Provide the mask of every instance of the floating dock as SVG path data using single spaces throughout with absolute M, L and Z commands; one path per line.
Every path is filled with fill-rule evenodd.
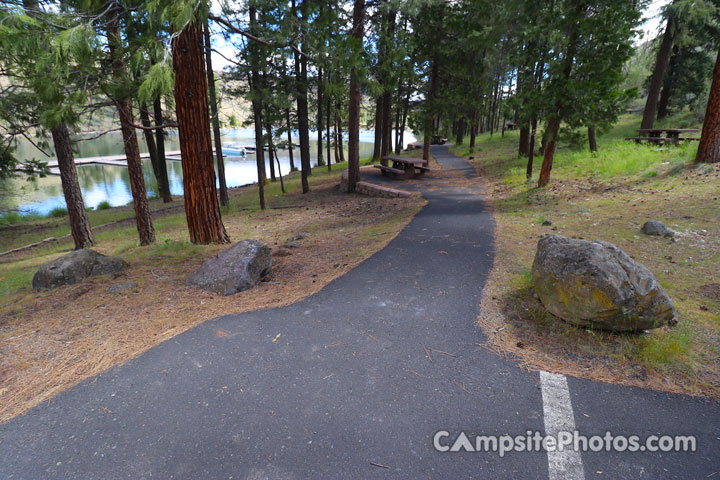
M 127 168 L 127 164 L 126 155 L 112 155 L 108 156 L 84 157 L 74 159 L 75 166 L 92 165 L 117 166 Z M 58 160 L 54 159 L 47 162 L 47 166 L 51 175 L 60 175 Z M 181 150 L 175 151 L 166 151 L 165 156 L 167 161 L 181 161 Z M 15 171 L 25 172 L 25 165 L 19 164 Z M 146 159 L 150 157 L 149 153 L 140 153 L 140 159 Z

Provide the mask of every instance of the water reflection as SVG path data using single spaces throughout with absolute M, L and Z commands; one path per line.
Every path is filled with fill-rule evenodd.
M 21 177 L 0 181 L 0 211 L 12 209 L 27 213 L 33 212 L 44 214 L 58 207 L 66 207 L 59 176 L 52 175 L 29 182 Z M 105 200 L 113 206 L 125 205 L 132 200 L 127 169 L 123 167 L 94 165 L 78 166 L 78 175 L 86 207 L 94 207 Z M 76 157 L 82 157 L 116 155 L 123 154 L 122 138 L 120 132 L 113 132 L 99 138 L 75 143 Z M 243 157 L 227 157 L 225 162 L 227 183 L 230 188 L 257 182 L 255 154 L 249 154 Z M 253 131 L 249 129 L 223 130 L 222 138 L 223 144 L 254 145 Z M 181 163 L 174 161 L 167 161 L 171 194 L 178 195 L 183 193 Z M 25 139 L 18 141 L 17 152 L 19 158 L 48 160 L 52 158 L 41 153 Z M 144 177 L 149 195 L 158 195 L 157 185 L 149 160 L 143 160 Z M 374 135 L 373 131 L 361 131 L 360 158 L 372 155 Z M 285 150 L 278 150 L 282 174 L 286 174 L 290 171 L 289 153 Z M 166 141 L 166 151 L 180 150 L 178 135 L 169 135 Z M 311 140 L 311 164 L 317 166 L 316 142 Z M 295 148 L 294 153 L 295 166 L 300 166 L 299 149 Z M 139 136 L 141 153 L 146 151 L 146 144 Z M 415 141 L 414 136 L 405 134 L 405 143 Z M 270 171 L 266 154 L 266 168 L 268 175 Z M 48 153 L 54 154 L 51 147 Z M 317 138 L 314 133 L 310 138 Z

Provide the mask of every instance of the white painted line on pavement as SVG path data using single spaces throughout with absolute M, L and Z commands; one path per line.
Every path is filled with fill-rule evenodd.
M 545 434 L 557 437 L 559 432 L 573 432 L 575 428 L 574 416 L 570 396 L 566 379 L 564 375 L 540 371 L 541 388 L 544 414 Z M 549 480 L 584 480 L 584 471 L 580 452 L 573 450 L 571 445 L 561 450 L 547 451 L 548 458 Z

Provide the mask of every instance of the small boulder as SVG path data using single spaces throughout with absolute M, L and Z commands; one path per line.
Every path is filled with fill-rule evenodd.
M 299 248 L 299 241 L 305 239 L 307 234 L 303 233 L 299 233 L 299 234 L 293 236 L 287 239 L 283 245 L 281 246 L 284 248 Z
M 647 235 L 661 236 L 666 237 L 674 237 L 674 232 L 668 228 L 665 224 L 659 221 L 653 220 L 648 220 L 642 227 L 641 231 Z
M 614 245 L 607 242 L 572 239 L 557 235 L 548 235 L 539 240 L 532 271 L 532 278 L 535 291 L 546 309 L 551 313 L 572 324 L 612 331 L 640 331 L 675 324 L 675 310 L 673 304 L 651 272 Z
M 257 284 L 261 278 L 269 273 L 272 263 L 271 252 L 268 247 L 254 240 L 242 240 L 216 256 L 206 261 L 185 280 L 187 284 L 225 296 L 249 289 Z
M 123 282 L 117 283 L 112 285 L 107 289 L 108 293 L 121 293 L 133 289 L 137 287 L 137 282 Z
M 41 267 L 34 276 L 32 283 L 34 290 L 49 290 L 62 285 L 75 284 L 92 275 L 100 275 L 118 272 L 126 268 L 128 263 L 119 258 L 107 256 L 90 249 L 81 249 L 69 253 L 56 259 Z
M 542 222 L 542 226 L 551 226 L 553 225 L 551 220 L 545 220 Z

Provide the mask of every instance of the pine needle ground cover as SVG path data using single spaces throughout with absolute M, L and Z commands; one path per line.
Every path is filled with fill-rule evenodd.
M 0 422 L 5 421 L 89 377 L 131 359 L 155 345 L 209 319 L 226 314 L 287 305 L 316 292 L 386 245 L 412 218 L 426 202 L 422 198 L 385 199 L 343 194 L 338 191 L 339 173 L 345 167 L 339 163 L 330 174 L 325 168 L 316 168 L 311 177 L 311 192 L 303 196 L 299 191 L 299 173 L 285 179 L 288 194 L 281 194 L 279 182 L 266 186 L 267 210 L 258 209 L 256 186 L 237 189 L 232 193 L 230 209 L 223 212 L 223 221 L 232 240 L 257 239 L 275 250 L 296 233 L 307 234 L 287 256 L 273 256 L 272 274 L 256 287 L 224 298 L 185 285 L 185 278 L 204 261 L 229 246 L 199 246 L 189 243 L 181 197 L 170 207 L 154 199 L 151 203 L 158 242 L 148 247 L 138 247 L 137 232 L 132 221 L 122 221 L 96 231 L 97 250 L 105 254 L 121 256 L 131 264 L 128 269 L 113 276 L 91 277 L 81 283 L 41 293 L 31 291 L 31 278 L 39 266 L 71 250 L 71 239 L 0 258 Z M 54 218 L 0 226 L 0 251 L 48 238 L 68 233 L 68 227 Z M 88 212 L 93 226 L 132 216 L 131 206 Z M 131 281 L 138 285 L 120 293 L 108 293 L 109 285 Z
M 548 188 L 536 189 L 537 174 L 542 158 L 536 158 L 535 175 L 530 183 L 525 178 L 526 159 L 517 156 L 517 132 L 506 132 L 505 138 L 482 135 L 472 154 L 466 145 L 453 147 L 457 155 L 474 156 L 474 163 L 486 180 L 487 197 L 497 220 L 496 262 L 483 296 L 483 307 L 479 322 L 486 335 L 488 348 L 516 359 L 529 368 L 549 370 L 602 381 L 703 396 L 720 397 L 720 165 L 693 165 L 697 143 L 661 148 L 636 144 L 622 140 L 640 123 L 637 117 L 624 117 L 617 127 L 600 138 L 600 154 L 592 156 L 585 147 L 575 152 L 567 147 L 559 149 Z M 676 305 L 680 324 L 640 334 L 613 334 L 571 326 L 547 313 L 531 289 L 531 267 L 538 239 L 548 233 L 614 243 L 653 272 Z M 645 236 L 639 229 L 649 219 L 661 220 L 677 233 L 675 242 L 665 238 Z M 541 225 L 547 219 L 552 225 Z

